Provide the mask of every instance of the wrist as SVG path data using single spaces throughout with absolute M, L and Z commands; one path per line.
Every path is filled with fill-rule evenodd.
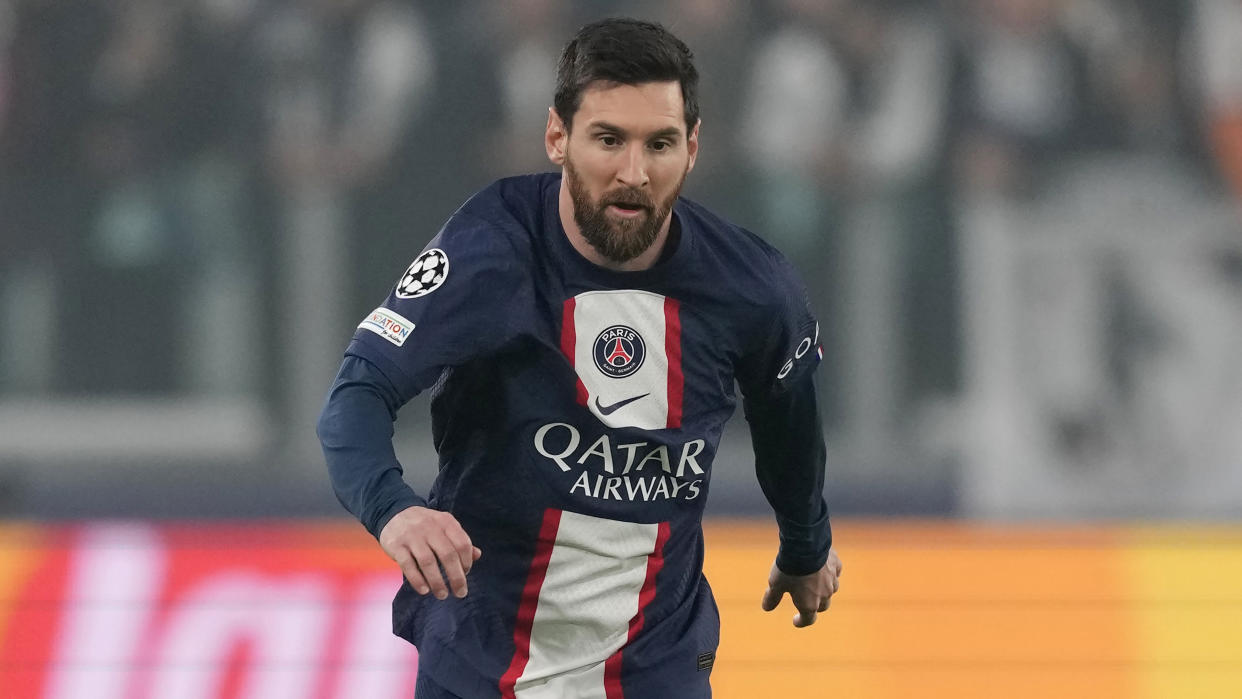
M 384 506 L 376 510 L 369 523 L 364 519 L 364 525 L 372 535 L 378 541 L 386 525 L 398 514 L 406 509 L 416 506 L 427 507 L 426 500 L 419 496 L 407 487 L 406 492 L 400 494 Z
M 785 575 L 794 576 L 803 576 L 812 574 L 822 569 L 826 564 L 828 557 L 827 550 L 821 555 L 808 556 L 791 554 L 783 549 L 778 553 L 775 563 L 777 568 Z

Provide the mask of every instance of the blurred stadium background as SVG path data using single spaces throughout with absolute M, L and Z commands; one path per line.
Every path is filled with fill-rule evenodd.
M 417 656 L 386 633 L 395 570 L 332 499 L 312 425 L 351 330 L 463 199 L 498 176 L 547 168 L 540 141 L 559 46 L 579 23 L 614 13 L 661 19 L 693 47 L 703 74 L 703 154 L 685 192 L 766 236 L 801 266 L 826 330 L 821 382 L 830 452 L 828 498 L 847 575 L 830 614 L 812 629 L 794 633 L 785 616 L 757 612 L 776 536 L 751 473 L 746 433 L 738 417 L 714 470 L 707 565 L 726 624 L 714 681 L 718 697 L 1242 697 L 1242 3 L 1237 0 L 590 0 L 0 0 L 0 583 L 0 697 L 122 699 L 407 697 Z M 435 471 L 424 402 L 415 401 L 401 416 L 398 449 L 413 485 L 425 489 Z

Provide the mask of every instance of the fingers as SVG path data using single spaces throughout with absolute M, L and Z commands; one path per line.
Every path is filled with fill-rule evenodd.
M 840 588 L 839 576 L 843 566 L 834 549 L 830 550 L 827 564 L 816 573 L 796 576 L 785 574 L 774 564 L 769 579 L 769 584 L 762 601 L 762 606 L 765 611 L 771 611 L 777 607 L 787 591 L 797 612 L 793 617 L 793 625 L 799 629 L 815 624 L 819 613 L 825 612 L 829 609 L 832 597 Z
M 419 552 L 415 554 L 415 561 L 432 594 L 438 599 L 442 600 L 447 598 L 448 590 L 440 570 L 435 552 L 430 548 L 424 548 Z
M 797 611 L 793 618 L 793 626 L 800 628 L 814 624 L 817 618 L 817 613 L 827 609 L 827 602 L 830 598 L 831 594 L 817 593 L 812 590 L 805 590 L 798 592 L 791 592 L 791 599 Z
M 414 506 L 399 513 L 386 524 L 379 537 L 381 546 L 399 565 L 412 588 L 419 594 L 433 594 L 440 600 L 446 599 L 450 593 L 459 598 L 467 596 L 468 590 L 466 576 L 482 553 L 451 514 Z
M 408 551 L 403 555 L 397 557 L 396 561 L 400 567 L 405 577 L 409 582 L 413 589 L 417 591 L 420 595 L 424 595 L 429 592 L 429 588 L 416 563 Z
M 473 553 L 477 548 L 473 547 L 469 537 L 459 525 L 445 527 L 444 534 L 458 559 L 463 572 L 468 574 L 475 559 Z
M 769 586 L 765 592 L 761 601 L 761 608 L 765 611 L 772 611 L 778 606 L 784 594 L 784 589 Z
M 459 598 L 463 597 L 467 594 L 466 571 L 458 551 L 445 536 L 431 538 L 429 543 L 439 561 L 444 574 L 447 578 L 447 583 L 452 593 Z
M 466 577 L 475 561 L 481 554 L 481 550 L 473 546 L 469 537 L 455 520 L 447 522 L 441 537 L 434 536 L 429 539 L 429 543 L 436 554 L 448 578 L 448 583 L 454 595 L 459 598 L 465 597 L 468 592 Z
M 830 605 L 831 594 L 813 595 L 790 592 L 790 598 L 798 612 L 793 617 L 793 625 L 798 628 L 810 626 L 816 622 L 818 613 L 827 611 Z M 763 597 L 761 605 L 764 611 L 771 611 L 776 608 L 784 597 L 785 591 L 779 588 L 769 587 Z
M 826 594 L 822 595 L 817 610 L 819 612 L 824 612 L 828 610 L 830 606 L 832 596 L 836 594 L 840 587 L 840 583 L 839 578 L 834 575 L 830 576 L 829 589 L 830 591 Z

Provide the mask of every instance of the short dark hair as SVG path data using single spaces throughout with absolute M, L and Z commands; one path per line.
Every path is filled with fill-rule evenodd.
M 583 92 L 594 82 L 599 81 L 628 85 L 656 82 L 676 81 L 680 83 L 688 136 L 699 120 L 698 91 L 698 73 L 693 62 L 693 54 L 685 43 L 659 24 L 630 18 L 610 18 L 584 25 L 563 49 L 558 63 L 554 107 L 568 131 L 574 115 L 580 106 Z

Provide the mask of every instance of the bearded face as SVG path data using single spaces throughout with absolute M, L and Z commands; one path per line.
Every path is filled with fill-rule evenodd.
M 563 170 L 559 207 L 567 233 L 576 247 L 596 263 L 606 267 L 628 268 L 641 259 L 645 264 L 669 222 L 669 216 L 698 154 L 698 123 L 687 132 L 681 84 L 677 81 L 657 81 L 633 85 L 599 80 L 583 91 L 577 111 L 570 115 L 571 129 L 552 108 L 544 138 L 549 159 Z
M 586 183 L 574 165 L 573 158 L 567 154 L 564 168 L 568 187 L 574 206 L 574 217 L 584 239 L 601 255 L 614 262 L 623 263 L 633 259 L 651 247 L 668 217 L 685 181 L 684 171 L 670 193 L 660 201 L 654 201 L 649 192 L 637 188 L 620 185 L 606 191 L 596 198 L 591 196 Z

